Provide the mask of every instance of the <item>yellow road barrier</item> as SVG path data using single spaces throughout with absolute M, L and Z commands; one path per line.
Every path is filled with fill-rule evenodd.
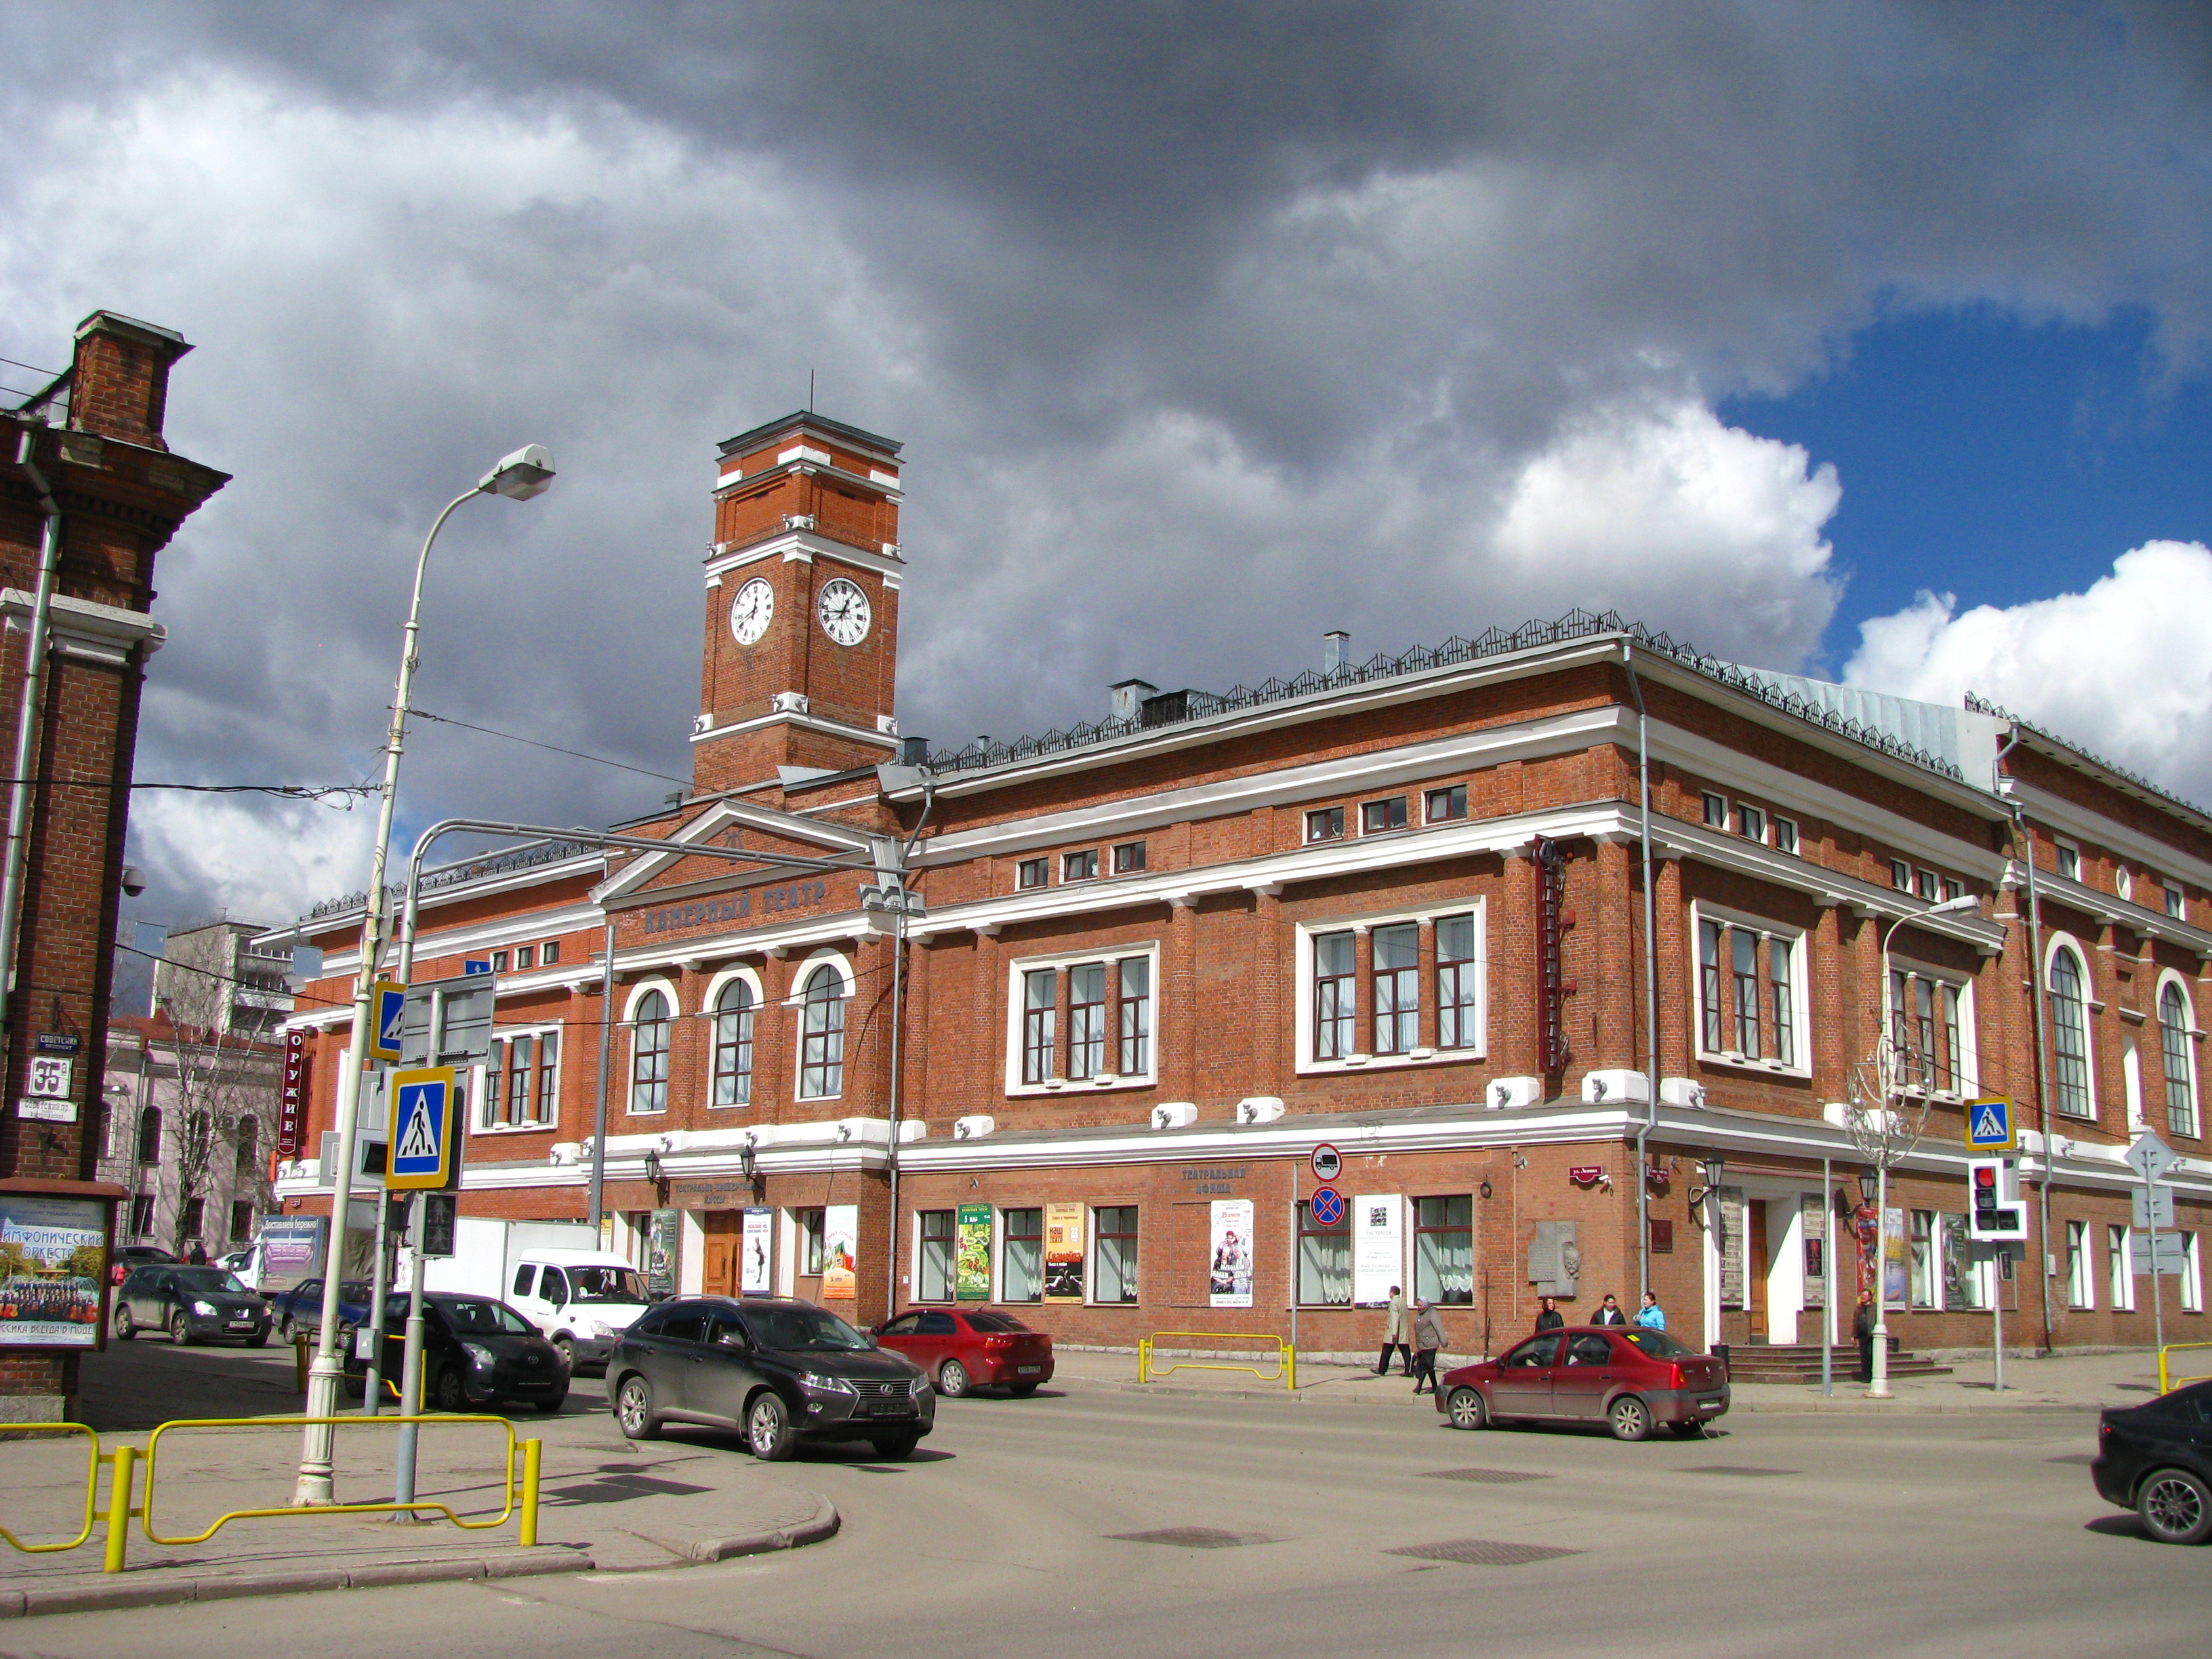
M 2171 1352 L 2190 1350 L 2212 1350 L 2212 1342 L 2169 1344 L 2161 1347 L 2158 1353 L 2159 1386 L 2160 1395 L 2182 1383 L 2198 1381 L 2212 1380 L 2212 1372 L 2184 1376 L 2170 1376 L 2167 1356 Z
M 97 1434 L 87 1425 L 64 1422 L 59 1423 L 5 1425 L 8 1434 L 25 1433 L 83 1435 L 88 1443 L 88 1460 L 83 1522 L 76 1536 L 64 1542 L 27 1544 L 4 1525 L 0 1525 L 0 1538 L 17 1550 L 29 1554 L 65 1551 L 84 1545 L 92 1536 L 97 1509 L 97 1485 L 100 1464 L 108 1461 L 100 1451 Z
M 1173 1371 L 1185 1369 L 1246 1372 L 1266 1382 L 1282 1381 L 1287 1389 L 1295 1389 L 1295 1349 L 1285 1338 L 1271 1334 L 1163 1331 L 1141 1339 L 1139 1345 L 1139 1381 L 1142 1384 Z M 1163 1365 L 1154 1362 L 1157 1345 L 1164 1340 L 1214 1345 L 1229 1342 L 1255 1342 L 1271 1345 L 1274 1370 L 1264 1370 L 1257 1364 L 1243 1364 L 1221 1361 L 1181 1358 Z M 1269 1358 L 1266 1352 L 1254 1354 L 1255 1360 Z

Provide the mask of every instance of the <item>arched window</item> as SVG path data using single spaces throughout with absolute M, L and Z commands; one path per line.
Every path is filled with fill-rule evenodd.
M 641 996 L 633 1012 L 633 1055 L 629 1109 L 633 1113 L 656 1113 L 666 1109 L 671 1010 L 667 997 L 656 988 Z
M 2080 960 L 2070 949 L 2062 945 L 2052 951 L 2048 975 L 2055 1092 L 2058 1111 L 2064 1115 L 2083 1117 L 2092 1116 L 2083 973 Z
M 139 1115 L 137 1155 L 137 1161 L 143 1164 L 157 1164 L 160 1158 L 162 1121 L 161 1110 L 149 1105 Z
M 2169 1131 L 2175 1135 L 2194 1137 L 2197 1134 L 2194 1071 L 2190 1047 L 2191 1022 L 2187 1002 L 2180 986 L 2169 980 L 2160 996 L 2159 1006 Z
M 248 1115 L 238 1120 L 235 1169 L 236 1175 L 244 1176 L 253 1172 L 258 1161 L 258 1120 Z
M 712 1103 L 717 1107 L 749 1103 L 753 1066 L 756 1004 L 751 987 L 743 979 L 732 979 L 717 995 L 714 1005 L 714 1039 Z
M 841 1094 L 845 1025 L 846 986 L 836 966 L 824 962 L 806 979 L 804 995 L 799 1097 L 803 1098 L 829 1098 Z

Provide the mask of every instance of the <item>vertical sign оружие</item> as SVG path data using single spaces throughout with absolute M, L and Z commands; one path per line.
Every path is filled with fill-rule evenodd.
M 1080 1303 L 1084 1298 L 1085 1207 L 1081 1203 L 1057 1202 L 1045 1206 L 1045 1254 L 1043 1299 L 1047 1302 Z
M 955 1282 L 955 1298 L 960 1301 L 988 1301 L 990 1297 L 993 1212 L 990 1205 L 964 1205 L 958 1206 Z
M 295 1029 L 286 1033 L 276 1154 L 284 1160 L 297 1159 L 301 1150 L 313 1054 L 307 1047 L 307 1033 L 304 1029 Z

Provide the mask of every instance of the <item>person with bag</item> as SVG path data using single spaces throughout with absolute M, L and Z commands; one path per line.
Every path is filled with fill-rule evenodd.
M 1436 1362 L 1438 1352 L 1445 1345 L 1445 1335 L 1435 1302 L 1421 1300 L 1413 1326 L 1415 1395 L 1437 1391 Z
M 1408 1342 L 1409 1330 L 1407 1308 L 1401 1287 L 1393 1285 L 1387 1307 L 1385 1332 L 1382 1349 L 1375 1371 L 1377 1376 L 1386 1375 L 1394 1349 L 1400 1357 L 1405 1376 L 1413 1376 L 1413 1364 Z

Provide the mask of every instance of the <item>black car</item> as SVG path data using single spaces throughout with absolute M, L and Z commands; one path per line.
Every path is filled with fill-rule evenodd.
M 2212 1381 L 2184 1387 L 2140 1406 L 2105 1408 L 2100 1417 L 2098 1455 L 2090 1467 L 2097 1492 L 2109 1502 L 2136 1510 L 2146 1530 L 2159 1541 L 2195 1545 L 2212 1537 Z
M 179 1345 L 228 1340 L 259 1346 L 267 1344 L 270 1326 L 268 1304 L 226 1268 L 176 1264 L 146 1264 L 133 1267 L 115 1291 L 111 1328 L 117 1340 L 130 1340 L 143 1330 L 164 1330 Z
M 906 1457 L 933 1427 L 935 1395 L 926 1376 L 907 1358 L 878 1349 L 872 1339 L 812 1303 L 783 1298 L 688 1297 L 650 1309 L 617 1340 L 606 1370 L 608 1395 L 623 1435 L 633 1440 L 655 1438 L 666 1421 L 735 1428 L 757 1458 L 787 1459 L 803 1441 L 866 1441 L 884 1459 Z
M 145 1245 L 122 1245 L 115 1248 L 111 1254 L 111 1282 L 119 1285 L 132 1269 L 144 1265 L 178 1263 L 180 1258 L 161 1247 Z
M 425 1294 L 422 1399 L 424 1408 L 458 1413 L 503 1404 L 523 1403 L 550 1414 L 566 1402 L 570 1380 L 569 1364 L 558 1350 L 516 1310 L 490 1297 L 433 1292 Z M 380 1375 L 396 1388 L 402 1376 L 409 1297 L 398 1293 L 385 1304 L 386 1329 Z M 347 1391 L 358 1399 L 366 1387 L 366 1358 L 359 1343 L 349 1345 L 346 1360 Z

